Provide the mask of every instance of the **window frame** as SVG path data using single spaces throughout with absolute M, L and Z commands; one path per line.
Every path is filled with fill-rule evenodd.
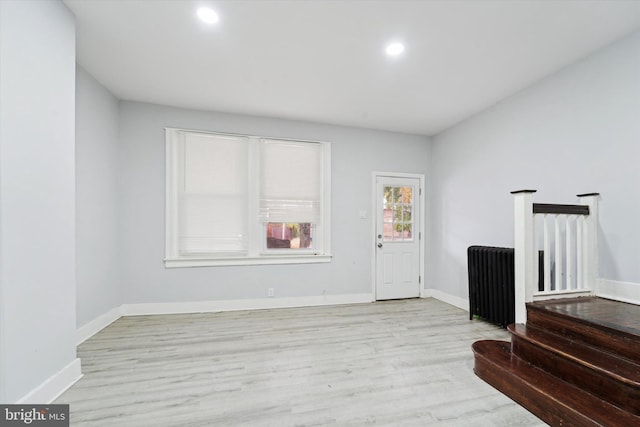
M 326 263 L 332 260 L 331 245 L 331 142 L 270 137 L 167 127 L 165 131 L 165 252 L 164 263 L 166 268 L 214 266 L 285 264 Z M 247 159 L 249 187 L 247 204 L 248 208 L 247 231 L 249 243 L 247 253 L 206 253 L 186 255 L 180 254 L 178 249 L 179 191 L 179 175 L 185 171 L 179 164 L 180 157 L 178 153 L 181 133 L 191 133 L 248 139 L 249 145 L 249 154 Z M 280 141 L 284 142 L 321 144 L 321 197 L 320 220 L 318 224 L 314 224 L 314 249 L 267 248 L 267 223 L 260 220 L 259 208 L 260 198 L 260 144 L 262 140 Z

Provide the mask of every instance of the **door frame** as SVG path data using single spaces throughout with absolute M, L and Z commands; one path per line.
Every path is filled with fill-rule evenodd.
M 372 283 L 371 285 L 373 300 L 377 301 L 376 279 L 377 275 L 377 265 L 376 261 L 377 253 L 376 248 L 377 242 L 376 235 L 378 208 L 376 204 L 377 198 L 377 178 L 381 177 L 404 178 L 419 179 L 419 183 L 420 189 L 417 203 L 419 203 L 419 224 L 421 236 L 419 240 L 419 274 L 421 279 L 419 285 L 419 298 L 426 298 L 424 269 L 425 265 L 425 242 L 427 239 L 427 235 L 425 231 L 425 174 L 373 171 L 371 185 L 372 193 L 371 240 L 371 247 L 373 250 L 371 258 L 371 271 Z

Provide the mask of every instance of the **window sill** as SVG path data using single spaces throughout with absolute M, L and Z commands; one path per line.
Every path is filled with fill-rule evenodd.
M 222 258 L 173 258 L 164 260 L 165 268 L 199 267 L 216 266 L 232 266 L 255 265 L 299 264 L 304 264 L 327 263 L 331 262 L 332 255 L 266 255 L 262 257 Z

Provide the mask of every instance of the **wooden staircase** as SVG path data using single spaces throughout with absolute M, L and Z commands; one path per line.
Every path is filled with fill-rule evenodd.
M 475 362 L 474 371 L 478 376 L 552 426 L 640 426 L 640 306 L 593 297 L 584 297 L 527 303 L 527 325 L 513 324 L 508 328 L 512 336 L 511 342 L 484 340 L 473 343 Z

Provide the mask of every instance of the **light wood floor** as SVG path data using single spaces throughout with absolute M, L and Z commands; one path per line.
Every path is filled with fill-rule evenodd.
M 458 426 L 543 426 L 541 421 L 481 380 L 473 374 L 472 342 L 479 339 L 508 339 L 507 332 L 480 321 L 468 321 L 468 313 L 433 299 L 415 299 L 343 306 L 247 311 L 203 314 L 142 316 L 121 318 L 78 347 L 85 376 L 55 402 L 71 404 L 71 426 L 315 426 L 319 425 Z

